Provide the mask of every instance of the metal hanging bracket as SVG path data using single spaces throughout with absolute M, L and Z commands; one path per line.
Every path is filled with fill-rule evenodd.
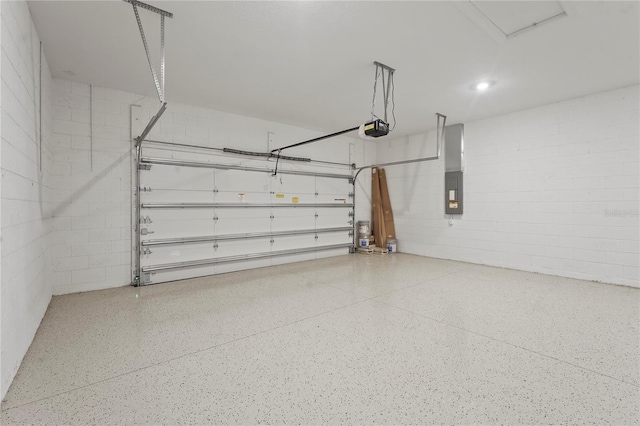
M 165 30 L 165 17 L 172 18 L 173 14 L 137 0 L 122 0 L 131 4 L 132 6 L 143 44 L 144 49 L 157 92 L 159 99 L 162 104 L 157 114 L 153 116 L 141 135 L 135 138 L 137 148 L 155 125 L 166 109 L 167 104 L 165 101 Z M 160 78 L 158 78 L 150 53 L 148 44 L 138 10 L 138 7 L 156 13 L 160 15 Z
M 371 113 L 371 120 L 376 119 L 375 110 L 375 103 L 377 91 L 377 84 L 380 74 L 382 81 L 384 113 L 384 121 L 388 124 L 388 109 L 389 97 L 391 94 L 392 106 L 392 113 L 394 120 L 394 128 L 395 126 L 395 116 L 394 111 L 395 107 L 394 96 L 394 82 L 393 77 L 396 70 L 378 61 L 374 61 L 374 65 L 376 66 Z
M 173 14 L 137 0 L 124 0 L 132 5 L 134 13 L 140 33 L 149 65 L 160 101 L 160 102 L 164 103 L 165 97 L 165 54 L 164 31 L 164 21 L 165 17 L 173 18 Z M 154 68 L 145 34 L 138 10 L 138 6 L 142 8 L 158 14 L 160 15 L 161 47 L 160 70 L 160 78 L 159 80 Z

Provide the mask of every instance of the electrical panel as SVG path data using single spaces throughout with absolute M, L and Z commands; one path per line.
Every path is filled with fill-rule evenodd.
M 463 172 L 459 171 L 453 171 L 451 172 L 445 172 L 445 214 L 463 214 Z

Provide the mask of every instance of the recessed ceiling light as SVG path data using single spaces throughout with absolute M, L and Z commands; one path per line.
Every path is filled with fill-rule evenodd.
M 484 91 L 486 90 L 490 87 L 490 83 L 485 81 L 479 83 L 475 86 L 476 90 L 480 91 Z

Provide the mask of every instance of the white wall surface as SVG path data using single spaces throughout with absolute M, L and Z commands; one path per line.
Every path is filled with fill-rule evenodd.
M 0 394 L 4 396 L 34 336 L 51 298 L 52 288 L 49 273 L 51 269 L 47 254 L 50 248 L 52 203 L 50 142 L 51 138 L 51 108 L 50 89 L 51 79 L 47 64 L 43 58 L 42 125 L 42 152 L 40 148 L 40 51 L 39 38 L 31 19 L 26 2 L 4 2 L 0 3 L 2 37 L 1 98 L 2 121 L 0 153 L 1 173 L 0 199 L 1 205 L 1 356 L 1 385 Z
M 54 79 L 53 92 L 55 111 L 53 143 L 55 167 L 54 185 L 58 199 L 62 200 L 55 213 L 54 260 L 53 284 L 55 294 L 60 294 L 128 285 L 132 280 L 131 263 L 131 126 L 134 137 L 138 136 L 151 117 L 157 113 L 160 105 L 158 100 L 120 91 L 93 87 L 92 114 L 90 111 L 90 89 L 88 85 Z M 261 152 L 319 136 L 319 133 L 271 122 L 195 107 L 173 103 L 169 99 L 167 110 L 147 139 L 220 148 L 226 147 Z M 375 157 L 375 143 L 340 137 L 290 150 L 286 155 L 308 157 L 315 160 L 364 163 L 372 163 Z M 368 218 L 370 207 L 361 207 L 360 212 Z M 367 197 L 360 197 L 358 203 L 367 203 Z M 358 181 L 369 188 L 365 178 Z M 94 126 L 89 125 L 91 114 Z
M 639 86 L 633 86 L 465 124 L 464 215 L 454 218 L 452 227 L 444 211 L 444 160 L 413 165 L 389 167 L 387 172 L 400 252 L 451 259 L 556 275 L 639 287 Z M 432 132 L 425 143 L 424 135 L 377 142 L 377 157 L 380 162 L 409 158 L 435 151 L 435 137 Z

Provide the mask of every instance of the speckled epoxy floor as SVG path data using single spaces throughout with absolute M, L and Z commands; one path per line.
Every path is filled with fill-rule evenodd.
M 590 282 L 400 254 L 381 256 L 352 255 L 138 288 L 131 287 L 55 297 L 2 405 L 2 424 L 22 423 L 75 424 L 106 423 L 197 423 L 202 424 L 317 423 L 582 424 L 640 424 L 640 290 Z

